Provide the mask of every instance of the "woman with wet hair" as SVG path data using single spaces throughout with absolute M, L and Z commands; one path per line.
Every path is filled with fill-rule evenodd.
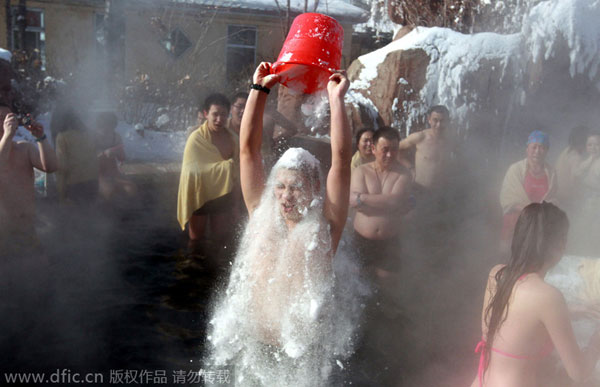
M 576 341 L 565 300 L 560 291 L 543 281 L 547 271 L 557 264 L 564 252 L 569 225 L 566 214 L 552 203 L 543 202 L 527 205 L 519 216 L 512 241 L 511 256 L 508 264 L 495 266 L 489 274 L 482 315 L 482 339 L 475 350 L 480 356 L 478 374 L 471 387 L 500 387 L 539 386 L 538 373 L 541 365 L 540 361 L 556 349 L 569 377 L 578 383 L 590 377 L 600 356 L 600 334 L 597 330 L 590 339 L 587 348 L 582 351 Z

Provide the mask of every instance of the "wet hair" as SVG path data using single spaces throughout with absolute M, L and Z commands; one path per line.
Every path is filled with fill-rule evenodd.
M 115 113 L 113 112 L 101 112 L 96 115 L 96 127 L 115 129 L 118 123 L 118 119 Z
M 369 131 L 373 132 L 374 134 L 375 130 L 372 128 L 362 128 L 364 129 L 360 129 L 356 134 L 355 139 L 356 148 L 358 148 L 358 145 L 363 134 Z
M 490 353 L 496 334 L 508 315 L 509 303 L 513 288 L 518 279 L 525 274 L 539 271 L 550 257 L 552 249 L 565 240 L 568 231 L 569 223 L 566 213 L 552 203 L 545 202 L 528 204 L 519 215 L 514 231 L 511 248 L 511 256 L 507 265 L 499 270 L 495 276 L 497 284 L 495 293 L 485 311 L 485 319 L 488 330 L 484 352 L 484 356 L 486 360 L 485 369 L 489 366 Z
M 209 111 L 211 106 L 214 105 L 221 106 L 225 107 L 229 112 L 231 106 L 230 102 L 226 96 L 222 94 L 219 93 L 215 93 L 210 95 L 204 100 L 204 103 L 202 109 L 207 112 Z
M 233 102 L 234 102 L 238 99 L 248 99 L 249 95 L 247 92 L 239 92 L 235 94 L 231 100 Z
M 581 154 L 585 153 L 586 141 L 587 143 L 588 134 L 590 131 L 589 127 L 583 125 L 579 125 L 571 129 L 568 140 L 568 144 L 570 149 L 576 151 Z
M 449 118 L 450 114 L 449 111 L 446 106 L 442 105 L 435 105 L 430 108 L 427 113 L 427 117 L 430 117 L 432 113 L 438 113 L 444 115 Z
M 384 138 L 391 141 L 396 140 L 400 141 L 400 136 L 399 132 L 395 129 L 391 127 L 387 126 L 384 126 L 375 131 L 373 137 L 373 144 L 377 144 L 377 143 L 380 138 Z

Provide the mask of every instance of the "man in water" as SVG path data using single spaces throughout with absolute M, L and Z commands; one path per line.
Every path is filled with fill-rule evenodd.
M 178 195 L 178 218 L 182 231 L 187 224 L 191 249 L 195 248 L 198 241 L 205 238 L 207 223 L 210 222 L 212 237 L 221 241 L 230 230 L 229 220 L 233 199 L 232 191 L 236 183 L 236 169 L 234 160 L 237 150 L 233 136 L 227 129 L 227 120 L 229 115 L 230 103 L 228 99 L 221 94 L 214 94 L 207 97 L 204 103 L 203 112 L 206 121 L 188 137 L 184 152 Z
M 374 277 L 386 278 L 398 269 L 400 231 L 402 220 L 402 213 L 407 207 L 407 201 L 410 192 L 411 178 L 410 172 L 398 162 L 398 151 L 399 135 L 397 131 L 391 128 L 383 128 L 376 131 L 373 137 L 372 150 L 376 160 L 358 167 L 352 173 L 350 204 L 357 211 L 354 220 L 355 239 L 359 247 L 359 251 L 368 269 Z
M 389 339 L 382 338 L 382 332 L 387 332 L 390 326 L 397 326 L 399 322 L 395 318 L 398 309 L 393 295 L 398 291 L 401 250 L 401 228 L 407 207 L 412 178 L 411 172 L 398 161 L 399 143 L 399 133 L 392 128 L 386 127 L 374 132 L 372 149 L 376 160 L 353 169 L 352 177 L 350 205 L 356 209 L 356 215 L 354 219 L 354 243 L 374 292 L 372 299 L 365 312 L 366 318 L 363 331 L 364 337 L 354 360 L 356 370 L 366 367 L 364 373 L 372 373 L 370 381 L 380 385 L 388 385 L 396 376 L 395 372 L 398 368 L 397 357 L 388 354 L 397 350 Z
M 305 149 L 291 148 L 281 156 L 266 179 L 261 152 L 263 117 L 268 93 L 278 80 L 278 75 L 270 74 L 271 64 L 262 62 L 255 72 L 240 131 L 240 172 L 243 197 L 250 216 L 243 238 L 235 259 L 227 288 L 210 321 L 212 328 L 209 337 L 212 347 L 209 363 L 235 365 L 236 382 L 246 385 L 297 385 L 306 386 L 323 385 L 329 374 L 334 355 L 339 357 L 348 343 L 350 324 L 334 323 L 345 311 L 336 312 L 333 296 L 334 288 L 333 261 L 347 218 L 350 186 L 351 134 L 344 103 L 344 96 L 350 84 L 344 74 L 336 73 L 330 77 L 327 87 L 331 111 L 331 165 L 326 182 L 322 181 L 319 161 Z
M 415 133 L 410 134 L 407 138 L 400 142 L 399 146 L 401 151 L 412 149 L 416 149 L 415 156 L 415 188 L 421 191 L 429 191 L 439 189 L 445 182 L 445 172 L 451 152 L 451 142 L 448 136 L 447 129 L 449 122 L 449 113 L 447 107 L 440 105 L 435 105 L 429 111 L 427 117 L 429 128 Z
M 42 126 L 38 123 L 32 122 L 26 127 L 36 139 L 37 146 L 24 141 L 16 142 L 13 139 L 19 125 L 16 115 L 6 106 L 0 104 L 0 120 L 3 124 L 0 131 L 0 248 L 6 253 L 5 246 L 9 245 L 18 251 L 22 248 L 30 248 L 35 243 L 36 239 L 34 224 L 35 216 L 34 167 L 46 173 L 51 173 L 57 170 L 57 161 L 55 153 L 47 139 Z

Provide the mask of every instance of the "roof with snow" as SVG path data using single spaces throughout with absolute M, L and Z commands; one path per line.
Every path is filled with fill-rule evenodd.
M 0 60 L 4 60 L 8 62 L 12 61 L 11 60 L 12 54 L 8 51 L 4 49 L 0 48 Z
M 178 3 L 201 7 L 219 11 L 234 13 L 238 12 L 243 13 L 265 14 L 280 17 L 285 17 L 285 11 L 287 7 L 287 0 L 179 0 L 153 0 L 157 3 Z M 363 9 L 348 3 L 343 0 L 307 0 L 307 12 L 316 12 L 325 14 L 334 17 L 340 21 L 353 22 L 364 22 L 368 20 L 369 16 L 369 12 Z M 305 0 L 290 0 L 291 14 L 294 16 L 304 12 Z M 314 7 L 316 1 L 317 8 Z

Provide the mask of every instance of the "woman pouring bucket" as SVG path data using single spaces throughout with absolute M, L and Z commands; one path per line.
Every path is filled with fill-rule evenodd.
M 339 322 L 344 315 L 342 307 L 333 301 L 334 279 L 332 263 L 347 218 L 350 180 L 351 133 L 343 99 L 350 83 L 343 73 L 329 70 L 340 66 L 343 29 L 334 19 L 318 14 L 302 14 L 295 19 L 278 61 L 274 64 L 262 62 L 256 70 L 242 120 L 240 132 L 240 172 L 243 197 L 250 216 L 225 291 L 217 301 L 210 322 L 208 363 L 217 366 L 234 366 L 236 385 L 289 386 L 315 386 L 327 385 L 332 366 L 350 350 L 347 338 L 351 336 L 352 324 Z M 264 109 L 270 89 L 278 82 L 305 94 L 326 88 L 331 110 L 331 166 L 326 181 L 322 176 L 320 162 L 306 150 L 297 147 L 287 150 L 274 166 L 269 176 L 265 176 L 260 152 Z

